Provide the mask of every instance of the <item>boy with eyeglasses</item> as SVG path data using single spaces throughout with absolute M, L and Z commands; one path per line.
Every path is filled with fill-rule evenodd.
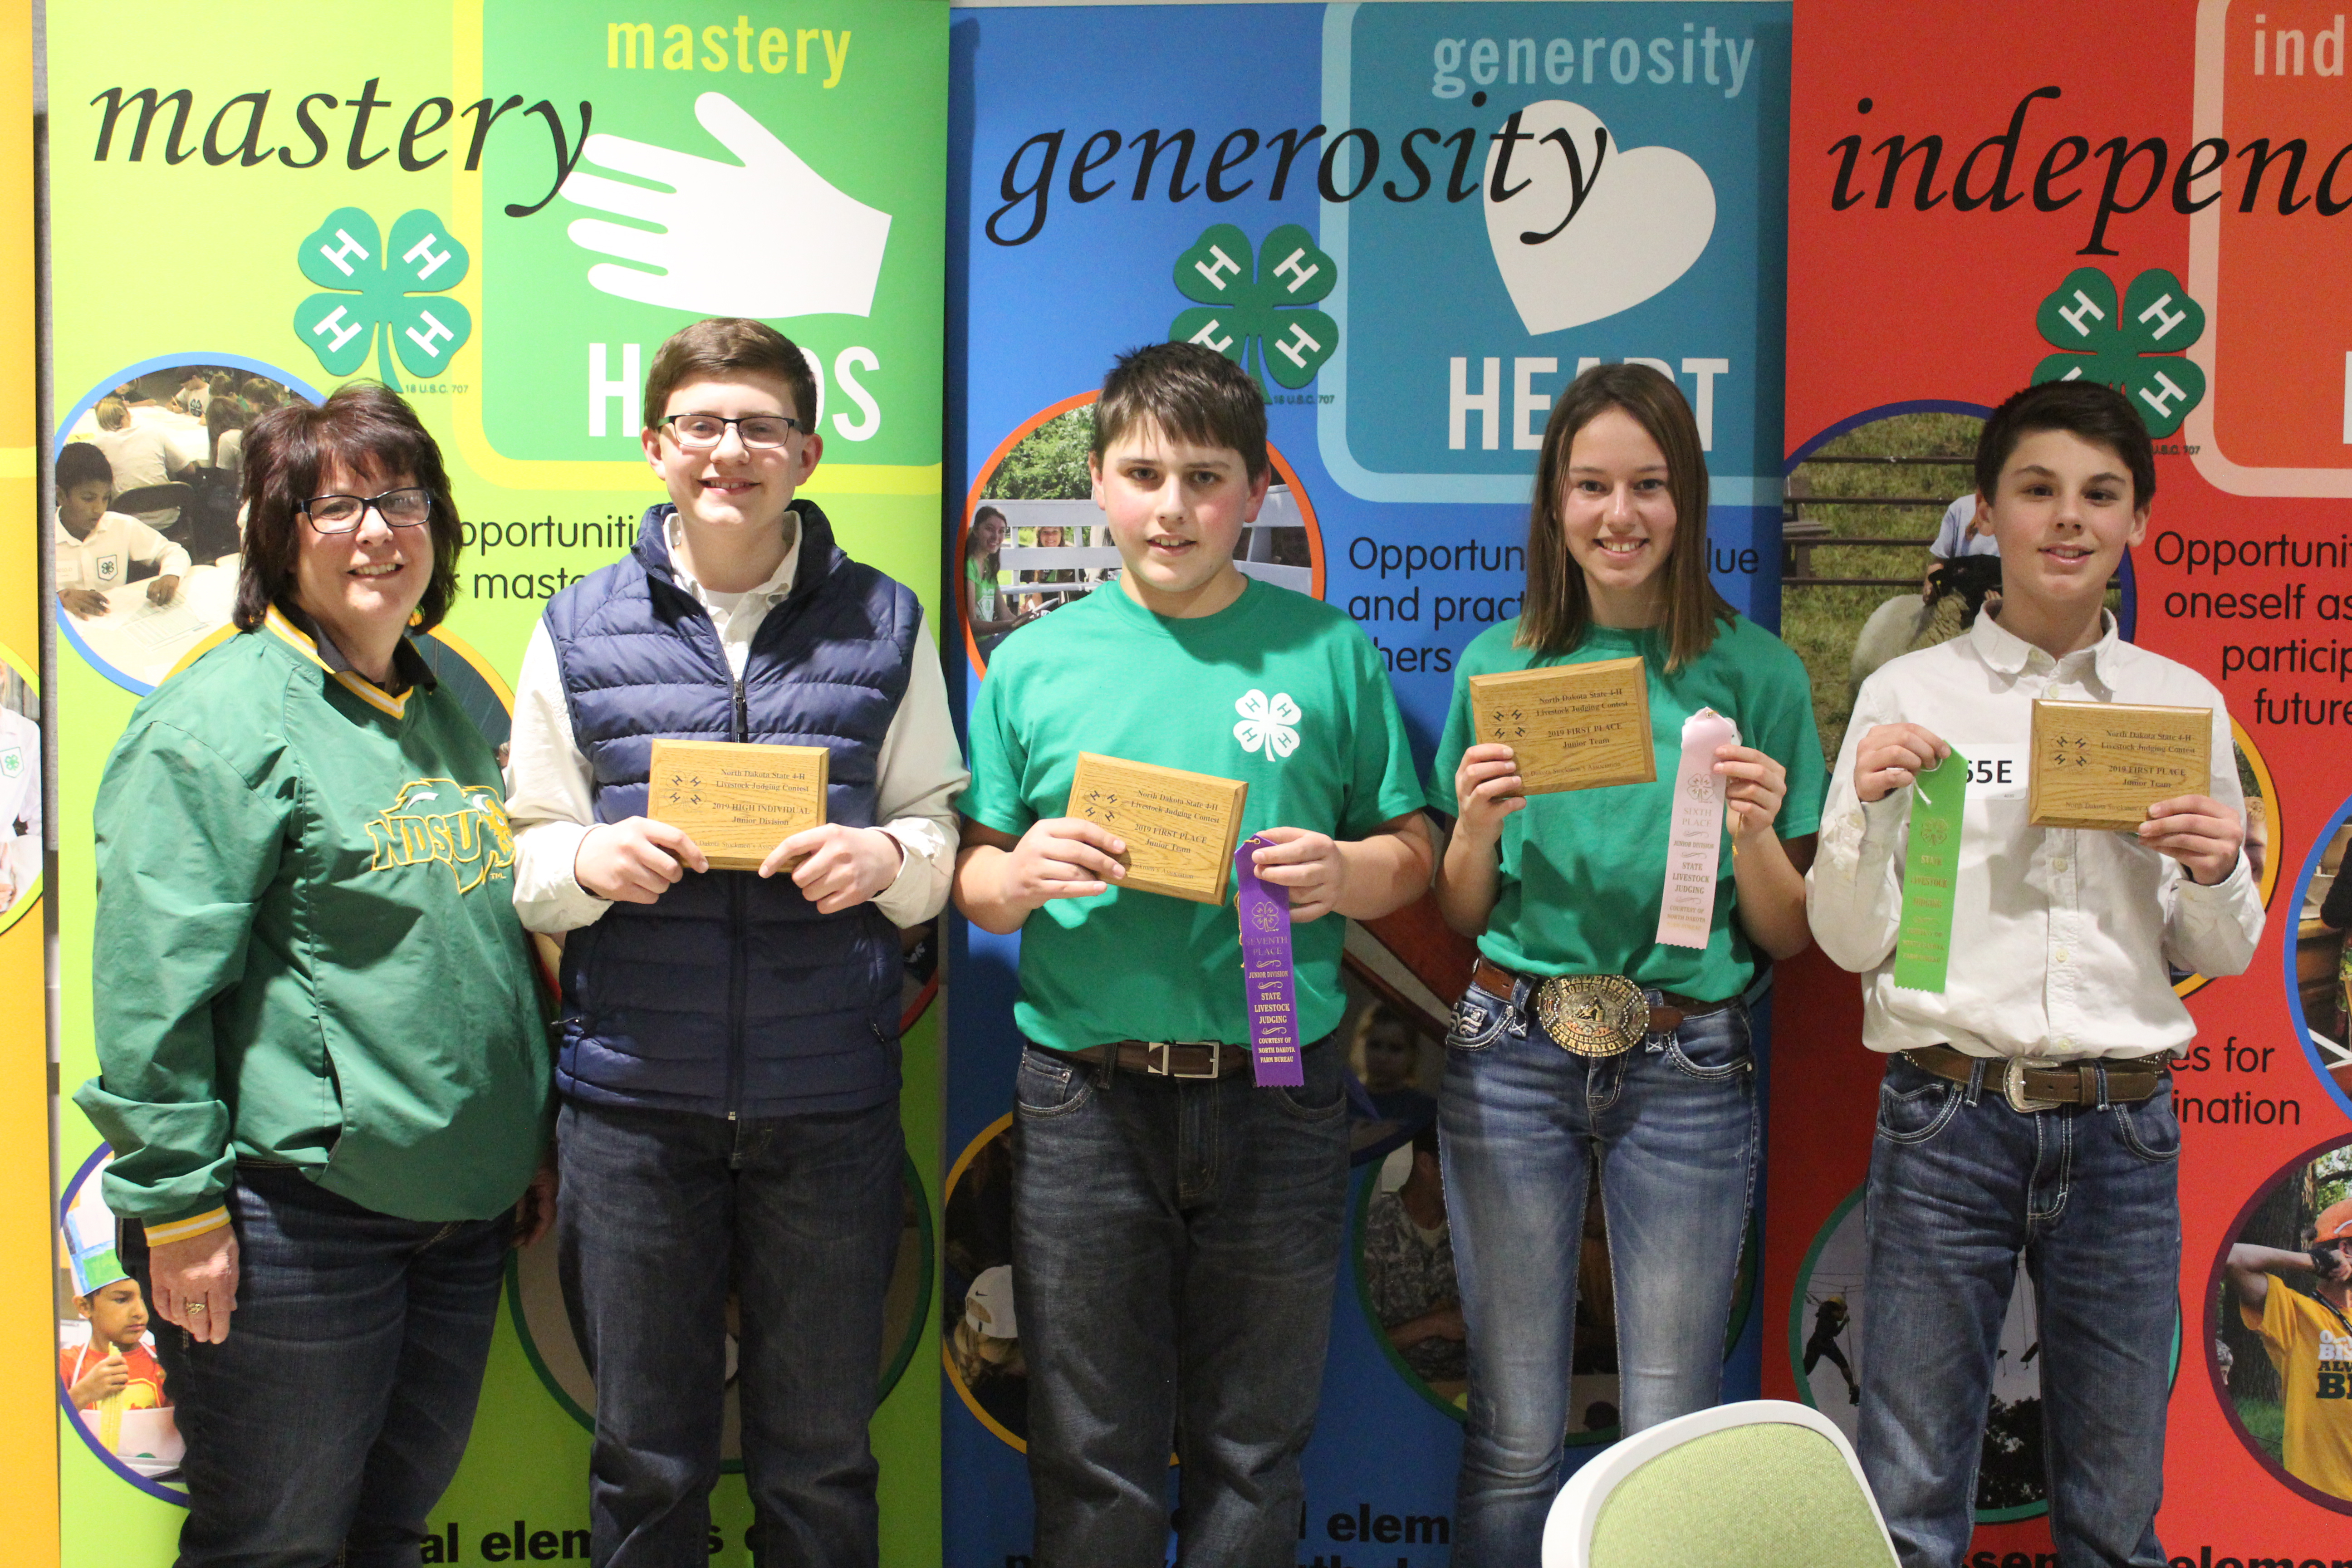
M 883 1301 L 902 1226 L 898 931 L 940 912 L 956 846 L 954 798 L 967 780 L 947 710 L 943 676 L 913 591 L 843 554 L 821 510 L 794 495 L 820 461 L 814 378 L 795 344 L 752 320 L 707 320 L 682 330 L 658 350 L 646 382 L 643 449 L 671 499 L 647 510 L 633 553 L 555 596 L 533 635 L 518 683 L 508 790 L 517 837 L 516 902 L 526 926 L 562 938 L 560 1266 L 567 1303 L 598 1393 L 591 1479 L 592 1556 L 598 1568 L 701 1562 L 719 1466 L 729 1297 L 740 1302 L 740 1435 L 757 1559 L 770 1563 L 873 1564 L 877 1561 L 876 1466 L 866 1439 L 881 1356 Z M 757 871 L 715 870 L 685 831 L 644 816 L 655 738 L 828 746 L 826 823 L 778 843 Z

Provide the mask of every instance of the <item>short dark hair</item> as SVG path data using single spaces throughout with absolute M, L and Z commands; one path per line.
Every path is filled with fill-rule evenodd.
M 61 491 L 96 481 L 112 484 L 113 475 L 110 460 L 99 447 L 88 441 L 72 441 L 66 445 L 56 461 L 56 486 Z
M 1097 469 L 1110 447 L 1139 421 L 1149 420 L 1171 438 L 1233 450 L 1242 458 L 1252 482 L 1269 469 L 1265 398 L 1254 380 L 1234 362 L 1202 344 L 1163 342 L 1119 354 L 1103 384 L 1095 410 L 1092 457 Z
M 642 416 L 646 429 L 655 428 L 665 416 L 669 396 L 677 387 L 695 380 L 739 380 L 747 373 L 763 374 L 782 379 L 792 395 L 794 414 L 804 430 L 813 432 L 818 415 L 818 397 L 814 375 L 803 351 L 785 336 L 762 321 L 740 318 L 710 318 L 690 324 L 676 332 L 658 348 L 647 375 Z
M 1664 615 L 1662 623 L 1668 671 L 1678 670 L 1710 648 L 1718 623 L 1729 623 L 1736 613 L 1710 584 L 1707 532 L 1708 476 L 1696 420 L 1678 386 L 1652 366 L 1628 363 L 1593 365 L 1577 376 L 1552 405 L 1536 470 L 1526 556 L 1528 584 L 1515 644 L 1548 655 L 1580 647 L 1593 618 L 1583 571 L 1568 553 L 1560 507 L 1576 435 L 1593 419 L 1612 409 L 1622 411 L 1643 427 L 1664 457 L 1676 520 L 1672 548 L 1664 566 Z
M 406 401 L 372 380 L 346 383 L 318 406 L 294 400 L 257 418 L 247 434 L 242 495 L 247 511 L 242 568 L 233 618 L 239 630 L 253 630 L 291 589 L 299 556 L 299 517 L 331 464 L 388 477 L 404 473 L 428 492 L 434 564 L 430 580 L 417 607 L 416 629 L 430 629 L 445 617 L 456 595 L 462 529 L 440 450 Z
M 2113 451 L 2127 468 L 2133 484 L 2132 509 L 2144 511 L 2153 500 L 2157 485 L 2152 442 L 2143 422 L 2119 391 L 2102 384 L 2082 379 L 2042 383 L 2014 393 L 1997 407 L 1980 432 L 1973 465 L 1977 492 L 1989 501 L 1996 497 L 2000 474 L 2021 439 L 2031 433 L 2061 430 Z

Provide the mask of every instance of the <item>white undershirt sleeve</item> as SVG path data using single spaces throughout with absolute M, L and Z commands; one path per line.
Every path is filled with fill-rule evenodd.
M 576 745 L 552 642 L 542 622 L 533 629 L 518 679 L 508 764 L 505 773 L 509 816 L 516 835 L 514 904 L 525 928 L 554 935 L 595 922 L 611 905 L 581 889 L 572 869 L 580 843 L 594 823 L 590 765 Z
M 970 781 L 949 713 L 945 683 L 938 650 L 923 628 L 919 628 L 907 689 L 884 739 L 878 760 L 877 813 L 882 830 L 898 840 L 905 855 L 898 879 L 874 899 L 877 911 L 902 928 L 919 924 L 939 914 L 948 897 L 958 841 L 954 801 Z

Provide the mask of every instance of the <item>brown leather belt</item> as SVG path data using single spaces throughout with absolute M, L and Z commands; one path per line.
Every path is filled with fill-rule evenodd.
M 1062 1052 L 1068 1058 L 1095 1065 L 1113 1064 L 1122 1070 L 1181 1079 L 1213 1079 L 1239 1073 L 1249 1067 L 1252 1056 L 1248 1047 L 1217 1042 L 1176 1042 L 1126 1040 Z
M 1706 1001 L 1670 992 L 1662 994 L 1662 1001 L 1650 1006 L 1647 1032 L 1653 1035 L 1671 1032 L 1685 1019 L 1717 1013 L 1730 1005 L 1730 1001 Z M 1507 1000 L 1513 995 L 1517 984 L 1523 979 L 1532 986 L 1540 985 L 1544 977 L 1519 974 L 1480 956 L 1474 969 L 1472 983 L 1479 988 Z
M 1919 1069 L 1962 1085 L 1973 1081 L 1978 1062 L 1984 1062 L 1986 1084 L 2000 1088 L 2014 1110 L 2025 1111 L 2102 1102 L 2100 1081 L 2104 1068 L 2105 1102 L 2137 1102 L 2152 1097 L 2169 1075 L 2169 1052 L 2137 1058 L 2060 1060 L 2029 1058 L 1978 1058 L 1941 1044 L 1900 1053 Z

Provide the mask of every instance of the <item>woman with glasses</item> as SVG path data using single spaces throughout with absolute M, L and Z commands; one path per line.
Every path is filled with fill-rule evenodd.
M 94 952 L 100 1071 L 75 1098 L 114 1150 L 103 1195 L 125 1226 L 124 1258 L 160 1316 L 159 1355 L 187 1446 L 181 1564 L 407 1561 L 461 1457 L 487 1358 L 507 1247 L 537 1237 L 552 1215 L 552 1177 L 542 1173 L 551 1067 L 535 978 L 511 901 L 513 847 L 494 752 L 405 636 L 439 621 L 454 595 L 460 525 L 436 446 L 398 395 L 352 383 L 318 406 L 292 403 L 257 418 L 248 435 L 243 488 L 249 519 L 232 637 L 142 700 L 109 762 L 96 812 L 100 883 Z

